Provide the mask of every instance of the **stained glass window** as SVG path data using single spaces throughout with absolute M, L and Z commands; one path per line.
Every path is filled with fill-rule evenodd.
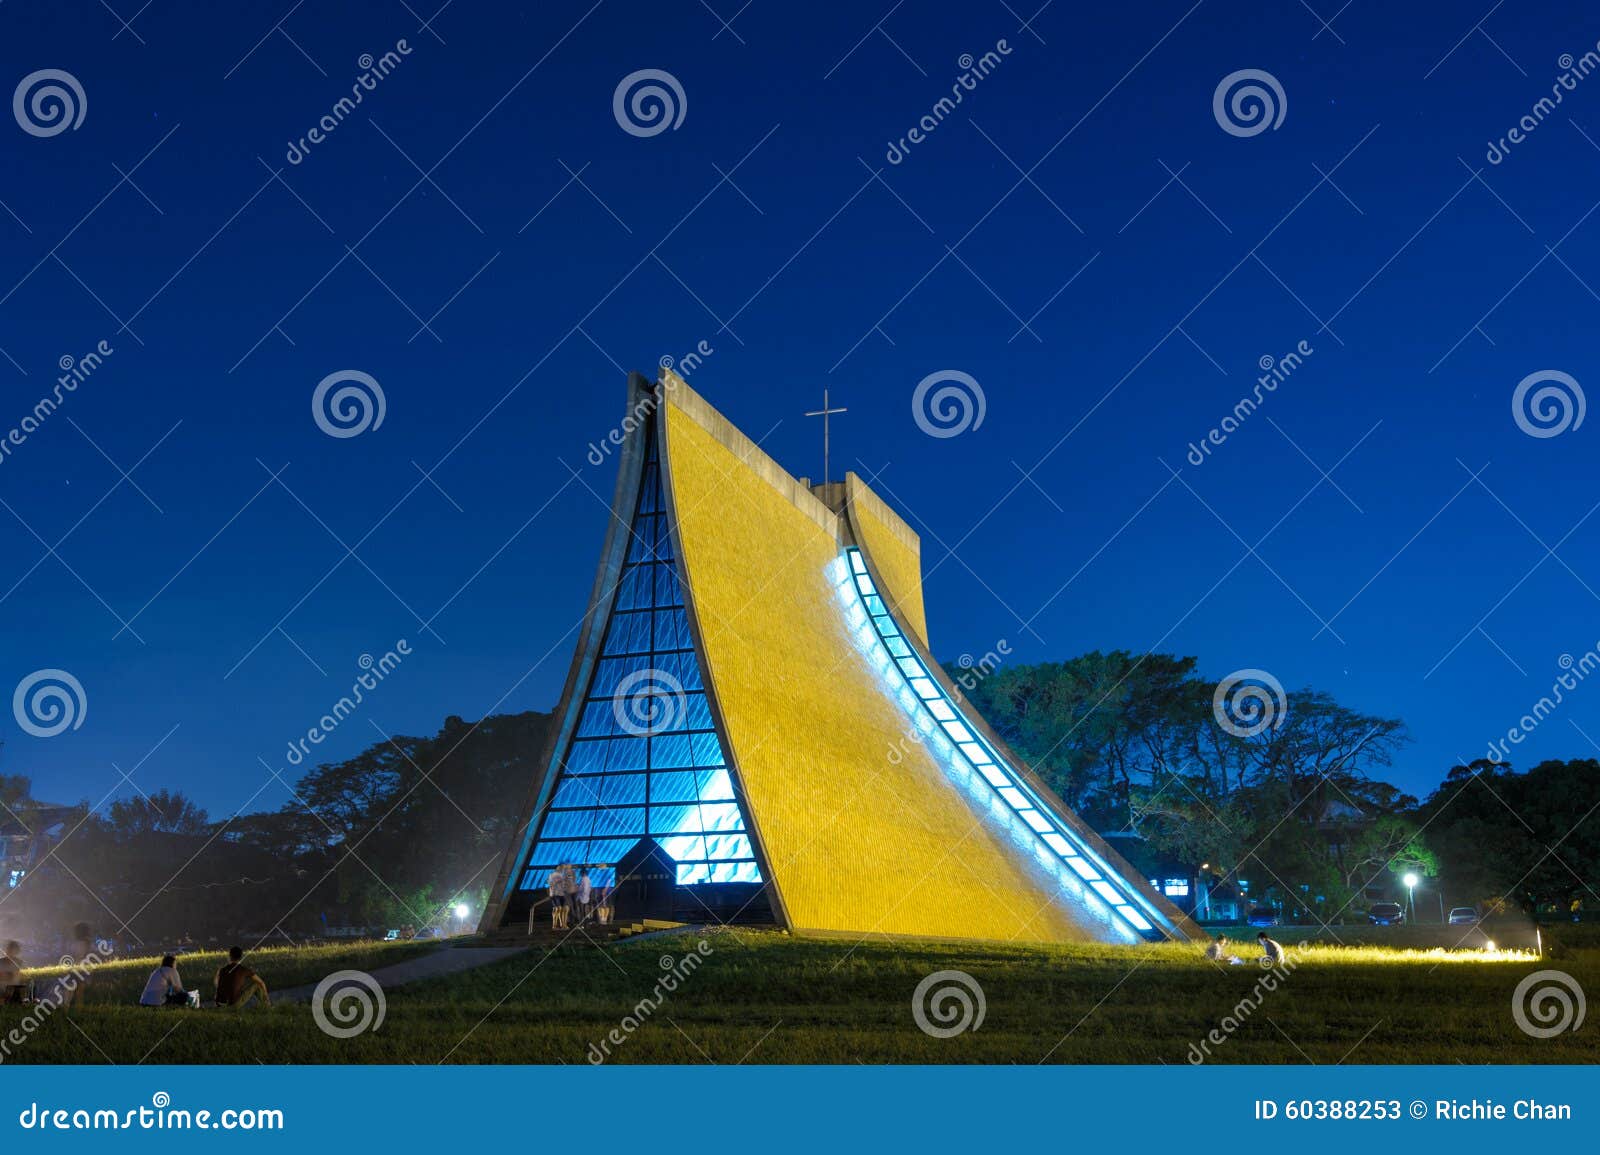
M 550 870 L 563 863 L 588 868 L 595 883 L 615 884 L 615 865 L 642 837 L 653 837 L 676 863 L 678 885 L 761 881 L 743 815 L 735 799 L 726 759 L 714 727 L 700 667 L 695 655 L 665 512 L 652 418 L 644 436 L 649 448 L 623 566 L 601 648 L 574 734 L 558 765 L 558 775 L 520 884 L 525 891 L 545 887 Z

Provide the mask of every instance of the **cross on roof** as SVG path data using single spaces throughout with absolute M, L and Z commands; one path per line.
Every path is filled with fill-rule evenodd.
M 807 412 L 804 416 L 811 417 L 819 416 L 823 418 L 824 440 L 824 466 L 822 478 L 822 483 L 827 484 L 829 480 L 830 434 L 830 421 L 831 415 L 849 411 L 844 407 L 830 407 L 828 389 L 824 389 L 824 403 L 821 409 Z

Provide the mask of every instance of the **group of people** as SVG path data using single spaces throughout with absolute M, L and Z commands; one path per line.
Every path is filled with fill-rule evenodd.
M 592 879 L 589 868 L 576 869 L 572 863 L 558 865 L 550 874 L 547 881 L 551 908 L 551 926 L 558 931 L 582 924 L 591 914 L 599 924 L 608 924 L 612 917 L 612 887 L 606 880 L 610 866 L 602 863 L 594 869 L 596 877 Z M 529 931 L 533 929 L 534 918 L 530 911 Z
M 1212 942 L 1207 945 L 1205 952 L 1207 959 L 1217 962 L 1223 962 L 1233 965 L 1240 965 L 1244 960 L 1230 950 L 1230 943 L 1224 934 L 1218 934 Z M 1261 960 L 1263 965 L 1277 965 L 1285 960 L 1286 955 L 1284 946 L 1273 939 L 1263 930 L 1256 937 L 1262 953 Z
M 24 1004 L 43 997 L 60 1003 L 63 1007 L 82 1003 L 94 962 L 94 943 L 87 924 L 79 923 L 72 931 L 66 956 L 74 971 L 71 982 L 57 982 L 55 995 L 39 996 L 27 978 L 21 945 L 16 940 L 6 941 L 0 955 L 0 1004 Z M 257 998 L 264 1007 L 271 1004 L 265 981 L 243 961 L 244 949 L 235 945 L 229 949 L 227 961 L 216 971 L 213 981 L 215 1005 L 222 1007 L 244 1007 Z M 137 1002 L 143 1007 L 200 1006 L 200 991 L 185 988 L 180 976 L 175 955 L 166 954 L 148 978 Z
M 244 963 L 242 947 L 235 945 L 228 951 L 228 961 L 217 970 L 214 977 L 215 1006 L 242 1008 L 258 997 L 262 1006 L 270 1006 L 270 999 L 265 982 L 255 971 Z M 139 999 L 139 1005 L 150 1007 L 175 1006 L 199 1006 L 200 992 L 184 988 L 174 955 L 168 954 L 151 974 Z

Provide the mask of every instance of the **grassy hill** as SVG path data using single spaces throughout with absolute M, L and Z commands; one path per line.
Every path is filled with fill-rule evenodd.
M 9 1054 L 8 1062 L 586 1063 L 601 1054 L 614 1063 L 1187 1063 L 1215 1030 L 1207 1061 L 1285 1063 L 1585 1063 L 1600 1060 L 1600 1024 L 1540 1040 L 1520 1031 L 1512 1015 L 1512 993 L 1524 975 L 1559 968 L 1589 991 L 1600 991 L 1600 950 L 1574 946 L 1543 960 L 1368 947 L 1292 946 L 1293 967 L 1264 990 L 1267 973 L 1253 963 L 1219 968 L 1188 947 L 1033 947 L 975 944 L 917 944 L 796 939 L 780 933 L 723 930 L 654 936 L 601 950 L 573 947 L 523 954 L 466 973 L 391 990 L 382 1027 L 345 1040 L 324 1034 L 305 1005 L 275 1006 L 268 1011 L 154 1011 L 128 1006 L 146 965 L 96 977 L 88 1006 L 50 1017 Z M 912 1018 L 912 993 L 927 975 L 945 970 L 965 971 L 982 989 L 985 1012 L 981 1025 L 950 1038 L 931 1037 Z M 309 951 L 260 951 L 253 963 L 276 989 L 345 968 L 369 969 L 413 956 L 424 946 L 369 944 Z M 22 1009 L 0 1007 L 0 1034 L 20 1018 Z M 669 974 L 682 976 L 668 992 L 661 985 Z

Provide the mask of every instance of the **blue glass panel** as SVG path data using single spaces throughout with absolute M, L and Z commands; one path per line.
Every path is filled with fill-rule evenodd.
M 667 854 L 676 860 L 702 860 L 706 859 L 705 848 L 705 840 L 697 835 L 675 835 L 659 839 L 659 843 Z
M 602 741 L 573 742 L 565 759 L 565 765 L 568 771 L 576 773 L 598 773 L 605 768 L 606 743 Z
M 651 740 L 650 752 L 652 769 L 669 769 L 686 768 L 693 765 L 693 749 L 689 735 L 680 733 L 654 736 Z
M 752 857 L 752 850 L 748 836 L 743 834 L 707 835 L 707 857 L 712 860 L 747 859 Z
M 889 651 L 895 658 L 907 658 L 913 656 L 913 652 L 902 637 L 891 637 L 883 640 Z
M 683 728 L 697 730 L 709 730 L 714 727 L 707 698 L 704 693 L 686 695 L 684 699 L 685 713 Z
M 759 881 L 759 873 L 753 879 L 745 876 L 756 867 L 753 862 L 715 862 L 710 865 L 710 882 L 719 883 L 745 881 Z
M 649 818 L 649 832 L 655 836 L 691 833 L 699 833 L 701 829 L 701 820 L 698 806 L 651 806 Z
M 598 663 L 588 696 L 592 699 L 609 698 L 613 696 L 619 683 L 633 675 L 652 668 L 653 659 L 647 654 L 626 657 L 602 658 Z M 631 692 L 637 692 L 643 680 L 642 676 L 629 684 Z
M 630 835 L 636 838 L 645 834 L 646 814 L 644 807 L 617 807 L 588 812 L 594 817 L 594 824 L 591 836 L 595 838 L 616 838 Z
M 651 607 L 653 574 L 652 570 L 658 567 L 646 566 L 632 566 L 624 570 L 618 585 L 615 608 L 619 610 L 631 610 Z
M 702 863 L 697 864 L 685 864 L 677 866 L 677 876 L 676 883 L 680 886 L 709 882 L 711 877 L 710 867 Z
M 584 706 L 577 730 L 577 736 L 584 738 L 610 736 L 621 731 L 613 701 L 608 699 L 588 703 Z
M 652 774 L 650 784 L 650 802 L 655 803 L 693 803 L 697 800 L 696 775 L 692 770 L 683 772 L 664 772 Z
M 609 654 L 646 653 L 650 648 L 649 628 L 651 616 L 649 612 L 636 613 L 615 613 L 610 621 L 603 652 Z
M 871 595 L 864 598 L 864 603 L 869 614 L 879 616 L 887 614 L 887 608 L 881 598 L 875 595 Z
M 588 846 L 587 841 L 541 841 L 536 846 L 529 864 L 536 867 L 542 866 L 547 869 L 566 862 L 581 862 L 585 860 Z M 542 878 L 539 885 L 544 886 Z
M 582 861 L 590 863 L 614 863 L 621 859 L 637 842 L 637 838 L 623 838 L 621 839 L 597 839 L 589 844 L 586 858 L 573 861 Z
M 648 775 L 641 773 L 626 773 L 628 774 L 609 775 L 601 779 L 599 804 L 607 806 L 643 804 L 646 800 L 646 787 Z
M 699 797 L 702 802 L 710 802 L 731 801 L 734 797 L 729 770 L 725 768 L 719 768 L 701 772 L 699 787 Z
M 642 737 L 629 736 L 611 739 L 606 744 L 605 768 L 610 772 L 646 769 L 648 765 L 647 756 L 647 740 Z
M 606 779 L 593 777 L 564 777 L 560 782 L 550 802 L 551 808 L 563 808 L 586 807 L 598 805 L 601 800 L 600 784 Z
M 685 610 L 681 609 L 656 611 L 653 616 L 655 620 L 654 648 L 659 651 L 692 649 L 693 645 Z
M 738 806 L 734 802 L 707 804 L 701 806 L 704 829 L 708 831 L 738 831 L 744 828 Z
M 702 767 L 722 766 L 725 761 L 716 733 L 696 733 L 690 737 L 694 752 L 694 765 Z
M 568 811 L 556 810 L 549 814 L 541 831 L 543 836 L 550 839 L 588 839 L 591 835 L 597 810 L 576 810 Z
M 658 469 L 646 469 L 641 489 L 638 511 L 642 514 L 649 513 L 656 513 L 662 511 L 661 488 Z
M 679 606 L 683 604 L 681 589 L 671 566 L 665 564 L 654 567 L 655 597 L 655 605 L 659 607 Z

